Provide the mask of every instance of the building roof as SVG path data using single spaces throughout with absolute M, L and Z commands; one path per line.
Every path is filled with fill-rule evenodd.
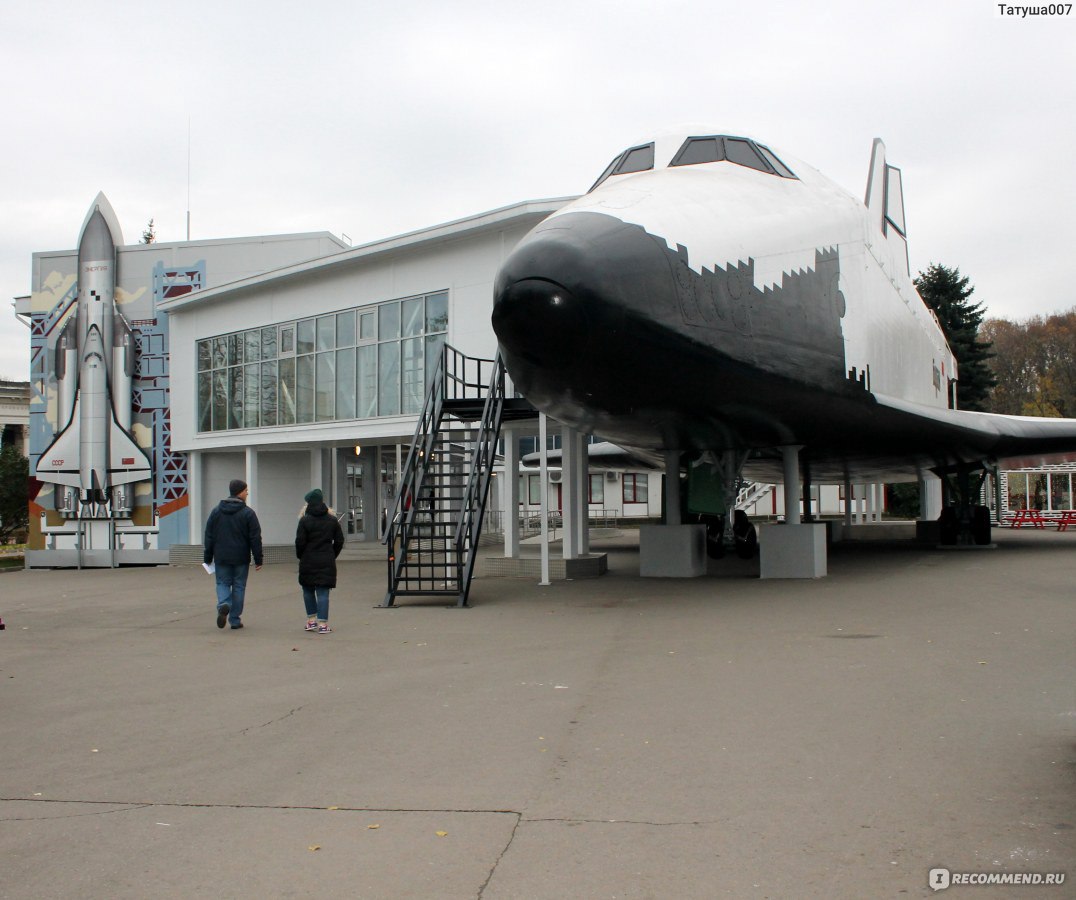
M 430 246 L 510 225 L 535 225 L 575 198 L 565 197 L 541 200 L 525 201 L 502 208 L 368 243 L 320 258 L 286 266 L 225 284 L 195 292 L 158 304 L 158 309 L 169 313 L 220 299 L 258 290 L 267 286 L 278 286 L 289 281 L 332 272 L 368 262 L 376 257 L 420 246 Z

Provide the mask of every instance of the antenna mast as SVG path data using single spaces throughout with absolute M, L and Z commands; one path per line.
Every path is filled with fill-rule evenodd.
M 186 223 L 186 240 L 190 242 L 190 223 L 191 219 L 190 208 L 190 194 L 191 172 L 191 120 L 188 116 L 188 154 L 187 177 L 187 200 Z

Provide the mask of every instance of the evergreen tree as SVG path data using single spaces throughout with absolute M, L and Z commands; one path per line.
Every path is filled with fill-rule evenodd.
M 924 302 L 935 311 L 958 365 L 957 406 L 963 409 L 983 411 L 988 397 L 995 384 L 995 378 L 987 362 L 993 355 L 990 342 L 979 341 L 979 328 L 985 315 L 982 303 L 972 303 L 970 298 L 974 291 L 967 277 L 961 277 L 959 270 L 932 263 L 925 273 L 921 272 L 913 282 Z
M 29 523 L 29 461 L 15 446 L 9 445 L 0 450 L 0 542 L 5 542 L 25 532 Z
M 151 217 L 142 235 L 141 243 L 146 244 L 151 244 L 156 242 L 156 234 L 155 230 L 154 219 Z

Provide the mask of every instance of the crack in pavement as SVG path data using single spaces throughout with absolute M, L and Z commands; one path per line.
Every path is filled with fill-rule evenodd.
M 305 706 L 301 706 L 292 709 L 287 713 L 275 719 L 269 721 L 258 726 L 250 726 L 241 730 L 239 733 L 244 736 L 251 731 L 257 729 L 264 728 L 282 721 L 300 711 Z

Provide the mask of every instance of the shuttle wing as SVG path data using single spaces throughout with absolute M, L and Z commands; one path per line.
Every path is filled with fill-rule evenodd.
M 111 484 L 116 485 L 145 480 L 151 476 L 152 470 L 148 456 L 143 449 L 139 447 L 129 432 L 125 430 L 113 419 L 110 428 L 110 450 L 109 479 Z
M 1020 457 L 1027 458 L 1076 451 L 1076 419 L 1017 416 L 960 410 L 939 409 L 892 397 L 875 395 L 878 404 L 888 409 L 920 419 L 921 430 L 928 432 L 939 444 L 998 460 Z
M 77 395 L 68 425 L 53 441 L 40 456 L 36 469 L 39 478 L 48 482 L 77 488 L 81 488 L 80 461 L 80 420 L 79 411 L 80 399 Z

